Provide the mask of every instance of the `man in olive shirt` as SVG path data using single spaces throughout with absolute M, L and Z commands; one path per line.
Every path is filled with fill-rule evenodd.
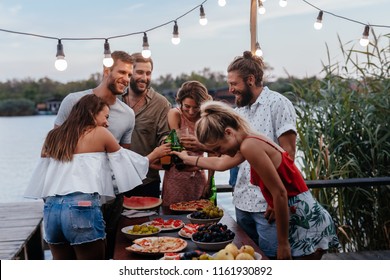
M 150 153 L 153 149 L 161 144 L 170 131 L 167 120 L 167 114 L 171 106 L 168 100 L 163 96 L 151 88 L 151 77 L 153 69 L 153 62 L 151 58 L 144 58 L 141 53 L 134 53 L 132 56 L 134 60 L 133 74 L 131 78 L 128 90 L 121 98 L 135 113 L 135 126 L 132 135 L 131 146 L 131 150 L 145 156 Z M 143 180 L 143 184 L 126 193 L 125 196 L 147 196 L 160 197 L 160 184 L 161 180 L 158 169 L 161 169 L 161 165 L 158 163 L 151 166 L 147 175 L 147 178 Z

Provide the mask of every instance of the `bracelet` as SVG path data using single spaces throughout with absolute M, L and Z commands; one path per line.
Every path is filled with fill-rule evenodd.
M 195 166 L 198 167 L 198 163 L 200 156 L 198 156 L 195 163 Z

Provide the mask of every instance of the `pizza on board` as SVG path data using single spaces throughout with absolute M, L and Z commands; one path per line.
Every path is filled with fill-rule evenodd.
M 134 244 L 126 248 L 126 250 L 138 253 L 162 253 L 177 252 L 181 251 L 187 247 L 187 242 L 181 238 L 169 237 L 150 237 L 146 238 L 140 238 L 133 241 Z
M 202 199 L 200 200 L 185 201 L 176 203 L 170 205 L 170 209 L 176 211 L 197 211 L 198 209 L 202 209 L 212 205 L 214 204 L 210 200 L 204 199 Z
M 162 204 L 162 200 L 163 199 L 154 197 L 138 196 L 134 196 L 128 197 L 124 196 L 123 207 L 129 209 L 140 210 L 144 210 L 153 208 L 157 207 Z

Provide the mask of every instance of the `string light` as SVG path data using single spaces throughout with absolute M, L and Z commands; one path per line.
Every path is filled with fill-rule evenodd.
M 363 36 L 360 40 L 360 45 L 364 47 L 367 47 L 369 44 L 369 40 L 368 38 L 369 34 L 369 30 L 370 28 L 367 24 L 364 29 Z
M 318 15 L 315 24 L 314 22 L 314 27 L 317 31 L 318 30 L 322 29 L 322 23 L 323 11 L 321 10 Z
M 181 40 L 180 40 L 178 28 L 177 22 L 175 20 L 173 30 L 173 36 L 171 40 L 172 44 L 177 45 L 179 44 Z
M 204 26 L 207 25 L 208 21 L 205 14 L 204 9 L 202 4 L 200 7 L 200 17 L 199 21 L 200 25 Z
M 108 39 L 106 39 L 104 45 L 104 52 L 103 65 L 106 67 L 110 67 L 112 66 L 114 62 L 111 56 L 110 45 L 109 47 Z
M 218 0 L 218 4 L 220 7 L 224 7 L 226 4 L 226 0 Z
M 180 16 L 174 20 L 169 21 L 144 31 L 139 31 L 131 33 L 114 36 L 106 38 L 60 38 L 24 32 L 14 31 L 0 28 L 0 32 L 6 32 L 14 34 L 38 37 L 40 38 L 56 40 L 58 41 L 56 58 L 55 65 L 56 69 L 63 71 L 67 68 L 67 64 L 64 53 L 63 48 L 62 41 L 67 40 L 105 40 L 104 49 L 104 59 L 105 59 L 109 60 L 109 56 L 111 56 L 109 47 L 108 40 L 111 39 L 126 37 L 140 34 L 144 33 L 143 40 L 143 49 L 142 54 L 149 57 L 151 56 L 151 52 L 149 48 L 148 38 L 146 33 L 172 23 L 177 21 L 179 19 L 185 16 L 199 7 L 200 7 L 200 11 L 201 19 L 204 12 L 203 5 L 209 0 L 204 0 L 203 2 Z M 322 15 L 326 13 L 333 16 L 365 26 L 363 36 L 361 40 L 361 44 L 368 46 L 369 42 L 368 38 L 370 28 L 377 27 L 386 28 L 390 28 L 389 25 L 366 24 L 359 21 L 338 15 L 321 9 L 315 6 L 306 0 L 301 1 L 305 3 L 320 11 L 316 23 L 319 24 L 322 19 Z M 226 5 L 226 0 L 218 0 L 218 4 L 222 7 Z M 279 4 L 286 6 L 287 4 L 287 0 L 280 0 Z M 258 6 L 267 0 L 258 0 Z M 105 60 L 103 62 L 105 65 Z
M 143 46 L 142 44 L 143 49 L 141 53 L 144 58 L 148 58 L 151 57 L 151 52 L 149 48 L 148 38 L 146 33 L 145 31 L 143 38 Z
M 63 46 L 60 39 L 58 41 L 57 48 L 56 59 L 55 63 L 55 67 L 58 71 L 62 71 L 66 70 L 67 66 L 67 62 L 65 59 L 65 55 L 63 50 Z
M 280 0 L 279 3 L 280 7 L 286 7 L 287 5 L 287 0 Z
M 256 56 L 261 57 L 263 56 L 263 52 L 261 48 L 259 43 L 257 42 L 256 41 L 255 48 L 256 48 L 255 53 Z
M 258 13 L 261 14 L 265 14 L 266 10 L 264 6 L 263 7 L 263 2 L 262 0 L 258 0 Z

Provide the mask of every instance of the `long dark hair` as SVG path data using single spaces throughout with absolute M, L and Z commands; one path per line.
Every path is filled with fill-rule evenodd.
M 90 94 L 81 98 L 73 107 L 66 121 L 60 126 L 51 130 L 48 134 L 44 143 L 42 151 L 44 156 L 53 158 L 60 161 L 71 161 L 80 137 L 89 129 L 96 127 L 95 117 L 105 106 L 109 106 L 104 100 L 94 94 Z

